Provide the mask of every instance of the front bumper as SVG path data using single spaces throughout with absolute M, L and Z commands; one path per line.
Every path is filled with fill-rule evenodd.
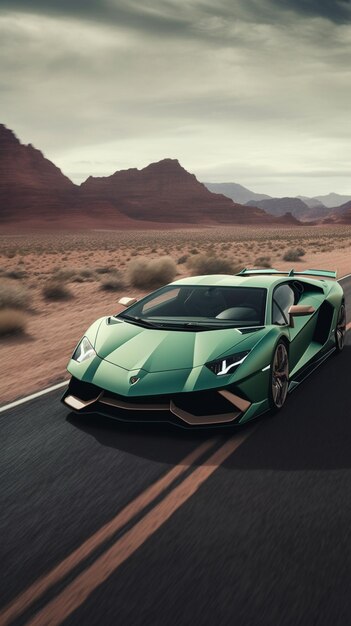
M 137 396 L 133 397 L 116 394 L 90 383 L 84 382 L 72 377 L 68 387 L 62 398 L 63 403 L 72 410 L 79 413 L 96 413 L 124 421 L 162 422 L 171 422 L 184 427 L 211 426 L 217 425 L 234 424 L 240 422 L 253 406 L 249 401 L 228 388 L 150 396 Z

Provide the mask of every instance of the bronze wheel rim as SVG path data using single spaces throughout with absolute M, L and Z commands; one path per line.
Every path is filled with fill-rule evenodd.
M 285 345 L 282 343 L 277 346 L 274 356 L 272 368 L 272 396 L 275 407 L 281 408 L 285 402 L 288 390 L 289 380 L 289 371 L 288 354 Z

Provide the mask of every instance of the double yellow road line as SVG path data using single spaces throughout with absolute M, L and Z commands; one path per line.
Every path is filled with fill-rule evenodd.
M 194 465 L 220 442 L 216 439 L 211 439 L 204 442 L 168 472 L 138 496 L 110 521 L 102 527 L 48 573 L 37 580 L 0 612 L 0 625 L 5 626 L 11 623 L 28 609 L 55 585 L 61 581 L 114 535 L 155 501 L 153 508 L 145 512 L 142 518 L 138 521 L 80 573 L 59 593 L 26 623 L 31 626 L 56 626 L 61 623 L 86 600 L 93 591 L 99 586 L 155 532 L 185 503 L 214 472 L 241 444 L 252 432 L 252 427 L 229 439 L 198 465 Z M 179 479 L 186 474 L 180 484 Z M 163 494 L 163 499 L 158 501 Z

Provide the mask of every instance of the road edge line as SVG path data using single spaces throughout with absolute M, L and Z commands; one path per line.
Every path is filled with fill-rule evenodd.
M 40 391 L 34 393 L 30 395 L 0 407 L 0 413 L 25 403 L 33 399 L 35 399 L 46 394 L 68 385 L 69 379 Z

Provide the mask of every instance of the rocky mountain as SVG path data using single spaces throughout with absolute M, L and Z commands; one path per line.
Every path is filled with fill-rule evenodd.
M 2 220 L 9 218 L 19 217 L 32 209 L 35 202 L 37 212 L 44 214 L 45 212 L 57 210 L 64 199 L 74 192 L 75 186 L 53 163 L 43 157 L 42 153 L 31 145 L 22 145 L 11 130 L 7 129 L 4 125 L 0 125 L 0 216 Z
M 115 172 L 112 176 L 104 177 L 89 177 L 81 186 L 82 198 L 91 203 L 98 199 L 103 199 L 118 206 L 119 210 L 132 219 L 146 219 L 157 222 L 179 223 L 268 223 L 272 222 L 272 218 L 259 208 L 247 208 L 233 201 L 222 194 L 215 194 L 211 192 L 191 174 L 184 169 L 176 159 L 165 159 L 159 162 L 151 164 L 140 170 L 134 168 Z
M 93 206 L 82 203 L 78 187 L 38 150 L 31 145 L 22 145 L 13 132 L 4 126 L 0 124 L 0 223 L 30 224 L 32 226 L 51 226 L 80 225 L 83 221 L 87 228 L 103 215 L 115 221 L 119 218 L 122 222 L 126 221 L 125 216 L 119 215 L 114 206 L 110 206 L 104 201 L 97 201 Z
M 324 222 L 326 223 L 347 224 L 351 224 L 351 200 L 342 205 L 333 209 L 325 219 Z
M 235 183 L 204 183 L 209 190 L 214 193 L 219 193 L 224 195 L 230 198 L 235 202 L 242 204 L 246 204 L 250 201 L 259 201 L 265 199 L 269 199 L 271 196 L 264 194 L 256 193 L 239 184 Z
M 152 225 L 185 224 L 270 224 L 274 223 L 291 224 L 293 217 L 289 215 L 281 217 L 269 215 L 261 208 L 244 206 L 233 201 L 225 195 L 213 193 L 182 167 L 176 159 L 165 159 L 139 170 L 135 168 L 119 171 L 107 177 L 90 177 L 79 186 L 74 184 L 50 161 L 38 150 L 31 145 L 22 145 L 12 131 L 0 124 L 0 222 L 3 226 L 10 223 L 15 226 L 100 228 L 145 227 Z

